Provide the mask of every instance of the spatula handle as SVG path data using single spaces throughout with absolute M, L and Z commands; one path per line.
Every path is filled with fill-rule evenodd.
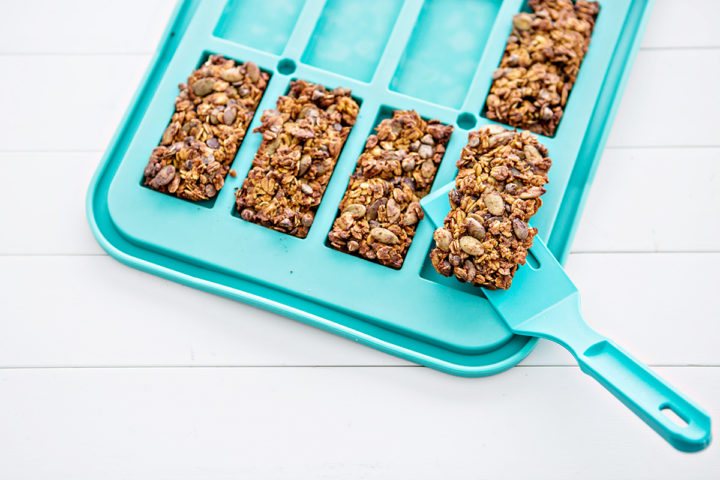
M 524 322 L 518 322 L 514 328 L 516 333 L 543 337 L 561 344 L 575 356 L 582 370 L 600 383 L 678 450 L 689 452 L 700 451 L 709 445 L 711 437 L 711 421 L 707 413 L 640 362 L 610 340 L 591 329 L 583 319 L 580 308 L 579 294 L 575 293 Z M 666 415 L 671 411 L 686 424 L 679 425 Z M 492 300 L 498 300 L 490 294 Z
M 701 451 L 711 442 L 710 418 L 703 410 L 681 394 L 665 381 L 640 362 L 624 351 L 610 340 L 606 339 L 594 344 L 581 353 L 576 354 L 580 366 L 583 371 L 593 377 L 678 450 L 689 452 Z M 684 426 L 677 423 L 668 416 L 669 410 L 681 419 Z

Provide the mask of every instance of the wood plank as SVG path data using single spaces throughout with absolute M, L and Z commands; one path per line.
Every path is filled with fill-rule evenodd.
M 695 50 L 645 50 L 639 52 L 622 99 L 607 145 L 614 148 L 634 146 L 646 147 L 679 146 L 720 146 L 717 135 L 720 128 L 720 90 L 711 88 L 694 88 L 689 79 L 714 78 L 720 77 L 720 49 Z
M 0 60 L 7 72 L 22 72 L 23 85 L 19 86 L 15 75 L 0 75 L 0 91 L 17 93 L 4 97 L 4 110 L 13 114 L 0 116 L 0 151 L 74 151 L 104 151 L 124 114 L 150 60 L 150 55 L 88 55 L 80 56 L 54 55 L 6 56 L 0 55 Z
M 720 31 L 717 27 L 716 20 L 720 12 L 720 3 L 715 0 L 655 0 L 641 48 L 681 48 L 704 47 L 720 47 Z
M 720 148 L 694 148 L 685 150 L 671 149 L 607 149 L 601 162 L 573 248 L 577 252 L 720 251 L 720 223 L 709 221 L 698 224 L 698 219 L 713 219 L 720 201 L 720 191 L 715 186 L 720 178 Z M 38 194 L 28 194 L 24 183 L 11 176 L 0 177 L 0 189 L 11 199 L 22 199 L 23 209 L 17 209 L 17 202 L 0 202 L 0 214 L 6 227 L 0 239 L 0 254 L 98 254 L 103 252 L 90 234 L 85 217 L 84 198 L 89 181 L 101 157 L 99 152 L 62 153 L 0 152 L 0 168 L 8 172 L 16 165 L 34 164 L 37 169 L 34 189 Z M 678 162 L 682 162 L 684 175 L 691 177 L 692 188 L 677 188 Z M 659 192 L 672 192 L 672 201 L 658 202 Z
M 66 0 L 62 2 L 51 0 L 26 0 L 19 2 L 5 2 L 0 20 L 0 53 L 25 54 L 51 53 L 72 54 L 104 53 L 125 54 L 149 54 L 154 51 L 176 2 L 172 0 L 124 0 L 120 2 L 100 2 L 93 0 Z
M 39 366 L 258 365 L 392 365 L 408 363 L 278 315 L 182 286 L 126 267 L 107 257 L 9 257 L 0 257 L 0 306 L 0 366 Z M 612 338 L 647 363 L 659 365 L 720 365 L 720 353 L 715 344 L 720 335 L 720 298 L 716 293 L 716 273 L 720 267 L 720 254 L 572 254 L 567 268 L 582 292 L 585 318 L 593 327 Z M 545 343 L 525 361 L 528 365 L 572 365 L 575 361 L 561 348 Z
M 599 166 L 573 246 L 573 251 L 589 252 L 630 251 L 720 251 L 720 222 L 714 221 L 720 201 L 720 191 L 717 187 L 720 176 L 720 148 L 652 149 L 607 149 Z
M 319 365 L 407 364 L 395 358 L 275 314 L 180 285 L 127 267 L 106 256 L 54 257 L 11 257 L 0 257 L 0 333 L 0 366 L 167 365 Z
M 717 269 L 720 265 L 720 253 L 658 254 L 631 254 L 572 254 L 567 265 L 567 271 L 581 292 L 584 317 L 591 326 L 614 340 L 645 362 L 660 365 L 692 365 L 703 364 L 720 365 L 720 356 L 713 352 L 719 350 L 713 345 L 720 336 L 720 299 L 717 294 Z M 551 360 L 538 353 L 532 361 L 540 363 Z M 571 356 L 561 351 L 569 360 Z
M 0 53 L 65 54 L 112 53 L 116 54 L 139 53 L 149 54 L 153 52 L 175 4 L 175 0 L 125 0 L 121 2 L 98 2 L 94 0 L 74 0 L 59 2 L 52 0 L 26 0 L 22 2 L 12 2 L 5 5 L 0 20 Z M 656 0 L 642 44 L 642 48 L 720 47 L 720 29 L 716 28 L 715 20 L 720 14 L 720 4 L 714 0 Z
M 3 233 L 0 237 L 0 254 L 71 254 L 105 254 L 92 236 L 85 214 L 85 196 L 92 176 L 101 158 L 101 153 L 37 153 L 20 152 L 16 153 L 0 153 L 0 170 L 11 171 L 19 165 L 32 166 L 34 184 L 30 192 L 26 181 L 20 181 L 16 176 L 6 175 L 0 176 L 0 190 L 9 201 L 0 202 L 0 216 L 3 220 Z M 18 203 L 22 203 L 22 208 L 18 208 Z
M 720 478 L 720 457 L 717 444 L 698 454 L 689 455 L 676 452 L 601 387 L 574 368 L 521 368 L 487 379 L 464 380 L 423 369 L 393 368 L 104 369 L 0 370 L 1 397 L 0 446 L 3 452 L 0 477 L 21 479 L 199 479 L 261 478 L 268 479 L 329 478 L 357 479 L 380 478 L 406 479 L 549 478 L 560 480 L 623 478 L 631 479 Z M 720 414 L 720 368 L 661 368 L 659 373 L 679 386 L 717 418 Z
M 104 151 L 140 80 L 150 58 L 146 55 L 20 56 L 0 56 L 0 61 L 10 71 L 23 72 L 23 92 L 33 92 L 32 101 L 25 95 L 9 95 L 4 107 L 15 114 L 0 117 L 0 130 L 3 134 L 0 144 L 0 151 Z M 688 78 L 720 78 L 720 50 L 647 50 L 639 53 L 609 141 L 610 147 L 718 145 L 716 132 L 720 130 L 720 117 L 714 113 L 720 110 L 720 90 L 704 88 L 688 88 Z M 0 76 L 0 91 L 12 91 L 17 88 L 14 75 Z M 48 72 L 53 72 L 52 81 L 48 81 Z

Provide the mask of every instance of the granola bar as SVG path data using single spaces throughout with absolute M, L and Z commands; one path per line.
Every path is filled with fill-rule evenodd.
M 520 13 L 514 17 L 512 31 L 499 67 L 493 74 L 493 82 L 487 100 L 487 118 L 547 136 L 553 136 L 560 121 L 571 90 L 576 80 L 580 66 L 588 49 L 599 7 L 597 2 L 561 0 L 529 0 L 529 5 L 534 13 Z
M 342 149 L 358 114 L 359 106 L 351 96 L 350 90 L 340 87 L 333 90 L 301 80 L 291 82 L 289 94 L 279 97 L 276 110 L 266 110 L 262 116 L 262 124 L 254 131 L 263 133 L 263 140 L 256 154 L 250 171 L 236 197 L 236 207 L 242 219 L 302 238 L 306 237 Z
M 340 205 L 340 213 L 328 236 L 331 247 L 394 268 L 400 268 L 413 238 L 417 224 L 424 216 L 418 201 L 429 192 L 453 128 L 436 120 L 425 121 L 414 111 L 394 111 L 392 118 L 383 120 L 376 129 L 377 134 L 370 135 Z
M 464 147 L 457 165 L 459 170 L 454 189 L 449 194 L 451 209 L 442 226 L 434 232 L 435 247 L 429 255 L 436 270 L 444 276 L 455 275 L 459 280 L 490 289 L 508 289 L 518 265 L 523 265 L 538 229 L 528 227 L 529 218 L 535 214 L 541 205 L 551 161 L 547 156 L 547 149 L 529 132 L 508 131 L 498 125 L 491 125 L 470 133 L 468 144 Z
M 158 147 L 153 150 L 144 172 L 143 184 L 153 189 L 192 201 L 205 200 L 215 197 L 224 184 L 225 178 L 240 146 L 267 85 L 270 76 L 251 62 L 240 64 L 218 55 L 212 55 L 202 66 L 191 74 L 187 82 L 179 85 L 180 92 L 175 103 L 175 111 Z

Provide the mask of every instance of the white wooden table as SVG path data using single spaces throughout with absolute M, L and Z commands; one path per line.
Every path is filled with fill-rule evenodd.
M 0 16 L 0 396 L 0 479 L 311 479 L 315 478 L 454 479 L 542 478 L 555 479 L 720 479 L 720 444 L 692 456 L 675 451 L 574 365 L 570 355 L 545 341 L 516 369 L 486 379 L 461 379 L 411 364 L 288 319 L 135 271 L 108 257 L 96 244 L 85 221 L 84 198 L 88 182 L 145 69 L 172 8 L 173 0 L 73 1 L 31 0 L 3 3 Z M 716 423 L 720 420 L 720 108 L 720 2 L 657 0 L 567 266 L 581 290 L 587 322 L 617 341 L 710 411 Z

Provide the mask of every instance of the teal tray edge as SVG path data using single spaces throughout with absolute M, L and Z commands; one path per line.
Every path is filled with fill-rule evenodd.
M 467 355 L 442 349 L 438 347 L 333 311 L 331 316 L 344 317 L 342 322 L 331 320 L 326 316 L 298 308 L 268 297 L 272 295 L 277 298 L 287 294 L 269 289 L 268 296 L 257 295 L 245 289 L 202 278 L 202 271 L 217 276 L 226 276 L 182 261 L 143 249 L 126 241 L 114 228 L 108 214 L 106 196 L 109 180 L 102 182 L 112 157 L 121 146 L 122 133 L 131 127 L 133 113 L 147 96 L 153 93 L 146 88 L 151 78 L 162 74 L 167 65 L 160 62 L 164 52 L 176 50 L 181 35 L 199 2 L 195 0 L 179 0 L 147 69 L 102 159 L 91 180 L 86 199 L 86 210 L 89 226 L 98 243 L 110 256 L 129 266 L 185 285 L 230 298 L 294 319 L 404 359 L 451 374 L 464 377 L 481 377 L 500 373 L 518 364 L 530 353 L 537 343 L 537 338 L 517 336 L 491 353 Z M 560 222 L 556 222 L 548 241 L 551 250 L 563 263 L 566 258 L 595 172 L 630 71 L 623 66 L 635 58 L 653 0 L 637 1 L 625 24 L 623 34 L 618 42 L 608 75 L 618 70 L 622 73 L 612 82 L 605 82 L 582 146 L 580 155 L 572 173 L 571 184 L 579 183 L 575 189 L 569 187 L 563 198 L 559 212 Z M 599 121 L 599 107 L 606 113 L 603 121 Z M 636 22 L 634 28 L 629 28 L 629 22 Z
M 655 0 L 646 0 L 642 2 L 634 2 L 626 19 L 622 35 L 618 40 L 614 54 L 592 116 L 593 120 L 588 127 L 559 210 L 557 219 L 546 243 L 549 249 L 560 263 L 564 266 L 567 260 L 588 195 L 607 141 L 623 94 L 631 71 L 626 65 L 633 65 L 648 21 L 650 12 Z M 611 78 L 614 73 L 616 78 Z

